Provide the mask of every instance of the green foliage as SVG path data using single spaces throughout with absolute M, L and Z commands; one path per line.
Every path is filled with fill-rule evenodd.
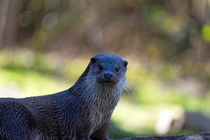
M 55 71 L 57 70 L 53 67 L 55 65 L 50 65 L 50 61 L 47 57 L 40 53 L 34 53 L 30 51 L 26 51 L 26 50 L 22 52 L 20 49 L 19 51 L 15 51 L 10 53 L 11 52 L 5 51 L 1 51 L 0 54 L 0 67 L 4 69 L 12 69 L 22 71 L 29 70 L 33 71 L 37 71 L 41 73 L 50 74 L 59 74 L 59 71 Z
M 209 42 L 208 21 L 203 20 L 199 15 L 204 15 L 205 7 L 205 2 L 196 3 L 189 1 L 172 1 L 140 0 L 115 0 L 111 2 L 103 0 L 100 3 L 96 0 L 89 1 L 85 0 L 32 0 L 22 5 L 23 9 L 16 19 L 21 19 L 18 26 L 21 29 L 16 33 L 22 37 L 17 38 L 19 44 L 27 44 L 27 47 L 40 51 L 59 50 L 71 53 L 75 51 L 101 52 L 105 50 L 111 52 L 120 52 L 121 54 L 132 55 L 136 55 L 147 59 L 168 61 L 168 58 L 180 60 L 180 55 L 187 52 L 186 48 L 190 48 L 192 54 L 189 58 L 185 57 L 185 58 L 190 60 L 200 52 L 199 49 L 203 43 Z M 204 54 L 210 51 L 206 48 L 202 53 Z M 194 42 L 198 43 L 196 46 Z
M 204 25 L 202 28 L 202 36 L 204 39 L 205 40 L 208 42 L 210 42 L 210 25 L 206 24 L 208 25 Z
M 54 77 L 40 73 L 31 71 L 23 70 L 19 70 L 11 69 L 13 70 L 6 69 L 8 70 L 2 69 L 0 69 L 0 84 L 6 87 L 10 87 L 11 84 L 16 86 L 19 89 L 25 93 L 25 97 L 26 96 L 43 95 L 58 92 L 65 89 L 69 88 L 69 86 L 73 83 L 71 83 L 66 80 L 62 78 Z

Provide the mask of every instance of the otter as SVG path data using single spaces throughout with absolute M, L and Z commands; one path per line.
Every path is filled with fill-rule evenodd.
M 126 79 L 127 62 L 118 56 L 109 54 L 98 54 L 90 59 L 90 62 L 83 73 L 72 87 L 64 91 L 50 95 L 30 97 L 17 99 L 13 98 L 0 98 L 0 140 L 108 140 L 108 133 L 110 118 L 120 98 Z

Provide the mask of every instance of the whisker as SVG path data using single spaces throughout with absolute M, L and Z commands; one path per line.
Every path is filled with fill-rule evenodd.
M 130 82 L 126 82 L 124 86 L 124 93 L 129 94 L 134 93 L 134 89 L 131 83 Z

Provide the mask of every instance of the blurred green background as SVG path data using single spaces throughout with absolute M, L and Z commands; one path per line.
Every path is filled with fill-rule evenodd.
M 195 112 L 203 115 L 208 116 L 210 112 L 210 90 L 209 86 L 210 80 L 210 4 L 208 0 L 164 0 L 114 0 L 110 1 L 104 0 L 15 0 L 0 0 L 0 97 L 21 97 L 50 94 L 67 89 L 74 83 L 84 70 L 89 62 L 90 57 L 100 53 L 110 53 L 119 55 L 128 61 L 127 84 L 122 97 L 112 117 L 112 121 L 110 129 L 110 137 L 114 138 L 141 135 L 155 135 L 187 133 L 197 132 L 199 130 L 189 129 L 164 130 L 164 124 L 168 123 L 167 118 L 175 118 L 180 116 L 186 111 Z

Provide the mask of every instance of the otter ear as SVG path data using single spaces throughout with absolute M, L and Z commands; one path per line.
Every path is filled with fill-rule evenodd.
M 124 68 L 125 67 L 127 67 L 128 63 L 127 61 L 123 61 Z
M 94 57 L 91 58 L 91 63 L 95 64 L 94 63 L 96 62 L 96 58 Z

